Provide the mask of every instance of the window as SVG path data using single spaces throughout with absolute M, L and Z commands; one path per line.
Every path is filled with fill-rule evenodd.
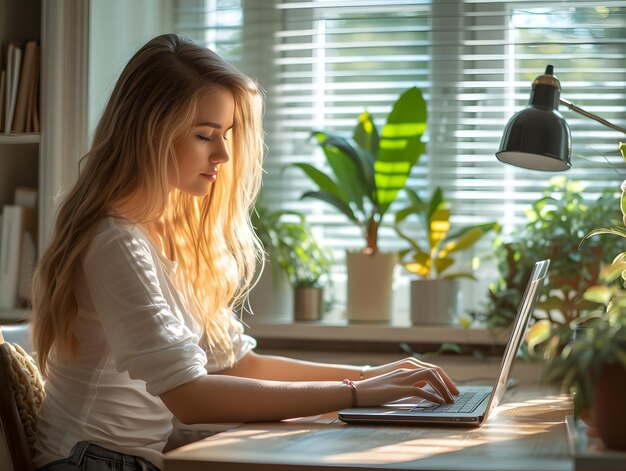
M 309 214 L 324 240 L 335 249 L 341 262 L 343 249 L 361 249 L 360 233 L 332 208 L 314 200 L 298 200 L 303 188 L 314 187 L 298 170 L 284 167 L 299 160 L 323 165 L 323 155 L 309 139 L 311 129 L 328 129 L 349 135 L 360 112 L 367 108 L 381 127 L 395 97 L 414 84 L 423 90 L 429 109 L 428 151 L 414 168 L 408 184 L 423 194 L 440 185 L 452 206 L 453 222 L 460 225 L 498 220 L 507 234 L 525 220 L 524 212 L 548 185 L 549 174 L 506 166 L 495 159 L 504 126 L 513 113 L 527 105 L 531 81 L 552 63 L 562 86 L 562 97 L 623 127 L 626 122 L 626 1 L 608 0 L 602 3 L 586 1 L 398 0 L 263 0 L 179 0 L 176 11 L 178 31 L 208 44 L 259 81 L 267 91 L 266 125 L 268 150 L 263 195 L 270 206 L 301 210 Z M 618 188 L 626 173 L 616 146 L 626 136 L 565 109 L 561 111 L 572 129 L 574 167 L 564 175 L 583 182 L 591 198 L 608 185 Z M 382 248 L 397 248 L 401 246 L 392 229 L 383 228 L 381 235 Z

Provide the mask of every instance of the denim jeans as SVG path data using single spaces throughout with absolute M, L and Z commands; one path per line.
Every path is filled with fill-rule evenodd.
M 40 471 L 110 471 L 114 470 L 125 471 L 161 471 L 155 465 L 142 458 L 109 450 L 88 442 L 79 442 L 73 447 L 71 455 L 69 458 L 54 461 L 37 470 Z

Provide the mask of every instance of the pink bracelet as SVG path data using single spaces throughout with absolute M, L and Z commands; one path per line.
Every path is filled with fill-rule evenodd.
M 345 379 L 341 382 L 346 385 L 351 389 L 352 399 L 352 407 L 354 408 L 358 407 L 357 392 L 356 387 L 353 381 L 348 379 Z

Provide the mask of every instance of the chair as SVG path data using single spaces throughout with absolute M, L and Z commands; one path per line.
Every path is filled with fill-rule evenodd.
M 32 457 L 33 453 L 33 447 L 37 432 L 37 415 L 45 395 L 41 377 L 34 361 L 19 345 L 2 342 L 0 346 L 0 420 L 10 463 L 14 471 L 33 471 Z
M 4 337 L 4 341 L 14 344 L 18 344 L 27 352 L 33 351 L 33 347 L 31 338 L 30 325 L 27 323 L 18 323 L 20 324 L 4 325 L 0 325 L 0 334 Z

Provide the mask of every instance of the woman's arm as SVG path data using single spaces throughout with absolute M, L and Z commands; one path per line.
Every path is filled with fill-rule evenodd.
M 420 361 L 414 358 L 407 358 L 379 366 L 367 367 L 318 363 L 293 359 L 285 357 L 261 355 L 251 351 L 247 354 L 233 367 L 219 373 L 226 375 L 280 381 L 341 381 L 342 379 L 361 380 L 378 376 L 400 369 L 432 368 L 436 371 L 452 394 L 459 394 L 456 386 L 444 371 L 438 366 Z
M 159 396 L 167 407 L 181 422 L 188 424 L 198 423 L 275 421 L 290 418 L 321 414 L 353 406 L 352 390 L 350 386 L 338 381 L 314 381 L 288 382 L 263 380 L 224 375 L 208 375 L 196 380 L 176 387 Z M 452 397 L 436 370 L 428 368 L 400 369 L 362 381 L 355 382 L 357 399 L 357 405 L 366 407 L 379 405 L 405 397 L 413 396 L 427 399 L 437 403 L 452 402 Z M 416 385 L 429 383 L 437 391 L 438 395 L 425 391 Z
M 361 373 L 365 369 L 362 367 L 343 365 L 317 363 L 277 356 L 261 355 L 250 351 L 235 365 L 231 368 L 220 372 L 220 374 L 232 376 L 279 381 L 340 381 L 344 379 L 362 380 Z

